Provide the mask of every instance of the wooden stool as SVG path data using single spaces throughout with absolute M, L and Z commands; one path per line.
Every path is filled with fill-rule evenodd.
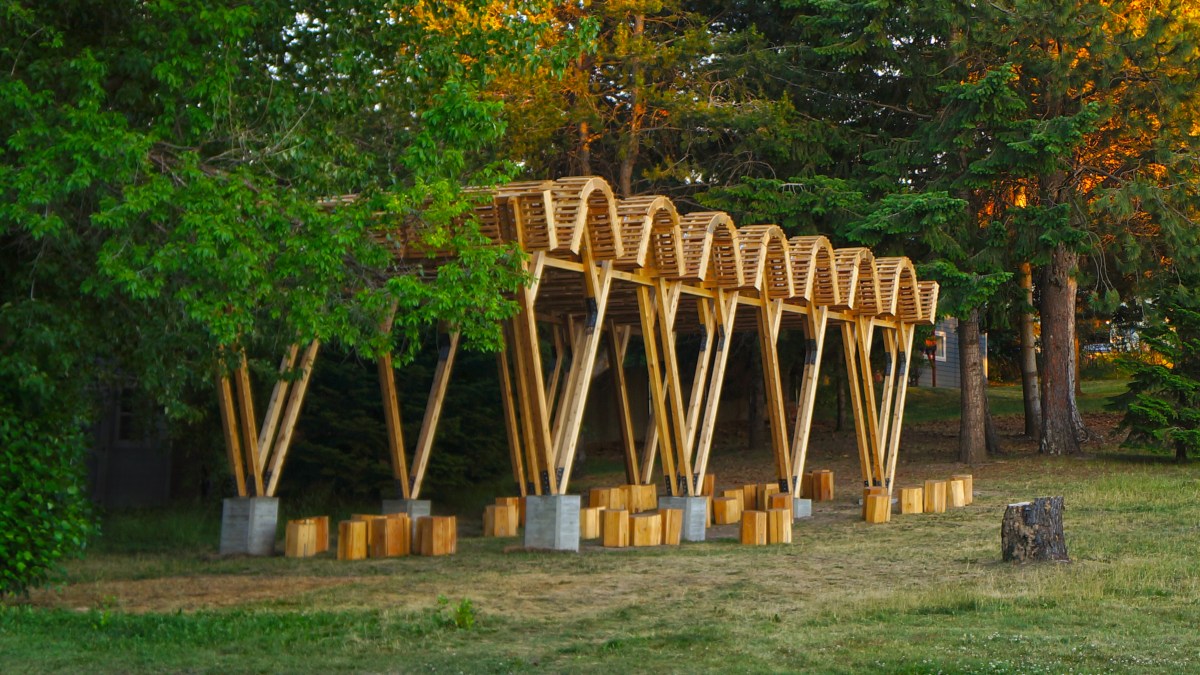
M 834 476 L 832 470 L 818 470 L 813 472 L 812 483 L 813 501 L 830 501 L 834 499 Z
M 310 557 L 317 554 L 317 523 L 315 519 L 289 520 L 286 527 L 285 552 L 285 557 Z
M 602 545 L 606 547 L 629 547 L 629 512 L 623 509 L 605 509 L 602 513 Z
M 740 499 L 729 497 L 719 497 L 713 499 L 713 514 L 714 522 L 719 525 L 731 524 L 740 522 L 742 512 Z
M 745 499 L 745 492 L 741 489 L 734 489 L 730 490 L 724 490 L 721 495 L 725 498 L 731 498 L 736 499 L 738 506 L 738 517 L 740 518 L 741 511 L 747 510 Z
M 710 473 L 705 475 L 700 496 L 713 496 L 715 491 L 715 474 Z
M 862 514 L 863 520 L 869 520 L 868 515 L 868 497 L 872 495 L 887 494 L 886 488 L 879 486 L 872 487 L 867 487 L 863 488 Z
M 488 537 L 510 537 L 517 536 L 519 524 L 519 507 L 515 504 L 494 504 L 485 507 L 483 536 Z
M 339 530 L 337 556 L 338 560 L 358 560 L 367 558 L 367 522 L 362 520 L 348 520 L 339 522 Z
M 770 507 L 770 497 L 781 492 L 778 484 L 775 483 L 759 484 L 756 491 L 756 507 L 761 510 L 768 510 Z
M 411 522 L 408 514 L 390 514 L 385 518 L 366 520 L 368 527 L 369 557 L 376 558 L 408 556 L 411 552 Z
M 970 474 L 956 474 L 951 477 L 952 480 L 962 480 L 964 484 L 965 503 L 968 505 L 973 503 L 973 476 Z
M 786 509 L 792 512 L 793 506 L 793 499 L 792 495 L 784 493 L 775 493 L 770 495 L 768 502 L 769 509 Z
M 659 509 L 658 512 L 661 517 L 661 527 L 662 531 L 661 542 L 664 545 L 679 545 L 681 541 L 683 509 Z
M 611 509 L 627 509 L 626 497 L 627 493 L 621 488 L 592 488 L 589 494 L 589 506 L 594 507 L 601 507 Z
M 965 493 L 965 486 L 964 481 L 960 480 L 948 480 L 947 502 L 949 507 L 958 508 L 964 507 L 967 503 Z
M 431 556 L 450 555 L 456 553 L 457 545 L 457 539 L 456 518 L 452 516 L 425 516 L 418 519 L 418 527 L 420 546 L 420 556 Z
M 512 506 L 518 510 L 518 526 L 525 526 L 525 499 L 522 497 L 498 497 L 495 501 L 496 505 L 505 506 Z
M 918 514 L 923 513 L 924 490 L 920 487 L 912 487 L 908 488 L 901 488 L 901 514 Z
M 943 513 L 946 509 L 946 496 L 947 488 L 946 481 L 942 480 L 926 480 L 924 488 L 924 511 L 927 513 Z
M 785 509 L 781 508 L 775 508 L 767 510 L 768 522 L 768 530 L 767 535 L 768 543 L 792 543 L 792 532 L 793 512 L 790 507 Z
M 637 547 L 657 546 L 662 544 L 663 535 L 662 516 L 657 512 L 646 512 L 630 515 L 630 538 L 632 546 Z
M 890 498 L 884 490 L 882 493 L 876 493 L 870 494 L 865 497 L 865 520 L 869 523 L 879 524 L 888 522 L 890 519 Z
M 758 486 L 754 484 L 750 484 L 742 486 L 743 496 L 743 511 L 752 510 L 758 508 L 757 500 Z
M 742 512 L 740 539 L 741 543 L 747 545 L 766 545 L 768 541 L 768 515 L 766 511 L 750 510 Z
M 601 514 L 604 509 L 597 507 L 582 507 L 580 510 L 580 536 L 581 540 L 588 540 L 600 538 L 601 534 Z
M 631 513 L 638 513 L 655 510 L 657 507 L 657 494 L 655 485 L 627 485 L 622 487 L 626 494 L 626 506 Z
M 801 499 L 813 499 L 813 472 L 809 471 L 804 473 L 801 478 Z

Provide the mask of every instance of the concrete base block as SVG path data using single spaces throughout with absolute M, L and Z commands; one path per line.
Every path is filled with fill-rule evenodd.
M 707 498 L 702 496 L 688 497 L 667 496 L 659 498 L 659 508 L 670 509 L 680 509 L 683 513 L 681 540 L 695 542 L 705 541 L 707 520 Z
M 581 500 L 579 495 L 528 495 L 526 499 L 526 519 L 524 535 L 524 547 L 534 549 L 546 549 L 578 552 L 580 543 L 580 514 Z
M 418 518 L 431 515 L 431 500 L 394 499 L 382 500 L 381 514 L 405 514 L 409 516 L 412 530 L 411 535 L 411 541 L 417 541 Z
M 262 556 L 273 555 L 277 530 L 279 499 L 274 497 L 246 497 L 244 498 L 228 498 L 223 501 L 222 524 L 219 551 L 220 555 L 233 555 L 238 554 Z
M 793 519 L 811 518 L 812 514 L 812 499 L 793 499 Z

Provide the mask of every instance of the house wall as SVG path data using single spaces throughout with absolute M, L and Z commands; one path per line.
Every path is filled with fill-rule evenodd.
M 940 349 L 934 362 L 937 372 L 937 387 L 942 388 L 956 388 L 960 387 L 958 327 L 958 319 L 951 317 L 940 319 L 934 326 L 934 335 L 944 339 L 944 349 Z M 919 357 L 921 365 L 916 386 L 931 387 L 933 378 L 931 372 L 930 361 L 923 351 L 924 345 L 914 345 L 914 357 Z M 987 348 L 987 333 L 980 333 L 980 347 L 986 378 L 988 365 Z

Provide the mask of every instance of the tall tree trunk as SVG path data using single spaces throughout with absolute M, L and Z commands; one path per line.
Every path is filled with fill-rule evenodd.
M 639 152 L 641 127 L 645 103 L 642 96 L 642 88 L 644 76 L 640 58 L 635 54 L 630 61 L 630 86 L 628 90 L 630 101 L 630 119 L 620 156 L 618 185 L 622 198 L 629 198 L 632 194 L 632 179 Z M 635 50 L 641 49 L 641 39 L 644 33 L 644 14 L 634 14 L 633 21 L 632 45 Z
M 1080 450 L 1075 421 L 1078 415 L 1074 393 L 1073 372 L 1073 341 L 1075 330 L 1075 313 L 1076 281 L 1073 274 L 1079 255 L 1060 243 L 1055 247 L 1049 264 L 1044 268 L 1041 289 L 1041 306 L 1043 357 L 1042 388 L 1042 433 L 1039 451 L 1045 454 L 1076 454 Z
M 1020 360 L 1024 409 L 1025 436 L 1037 440 L 1041 435 L 1041 404 L 1035 344 L 1033 307 L 1034 301 L 1032 278 L 1032 269 L 1030 263 L 1025 262 L 1020 265 L 1020 284 L 1024 292 L 1025 307 L 1020 313 Z
M 579 122 L 579 141 L 580 145 L 579 152 L 579 175 L 587 176 L 592 174 L 590 149 L 589 126 L 586 121 Z
M 973 464 L 985 461 L 987 453 L 986 422 L 987 415 L 985 386 L 979 336 L 979 309 L 975 308 L 959 318 L 958 329 L 961 406 L 959 441 L 959 458 L 961 462 Z

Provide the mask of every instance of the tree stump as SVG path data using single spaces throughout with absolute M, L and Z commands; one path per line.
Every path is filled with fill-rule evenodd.
M 1001 533 L 1002 554 L 1003 560 L 1020 562 L 1049 560 L 1069 562 L 1063 532 L 1063 516 L 1064 505 L 1062 496 L 1036 498 L 1032 501 L 1008 505 L 1004 515 Z

